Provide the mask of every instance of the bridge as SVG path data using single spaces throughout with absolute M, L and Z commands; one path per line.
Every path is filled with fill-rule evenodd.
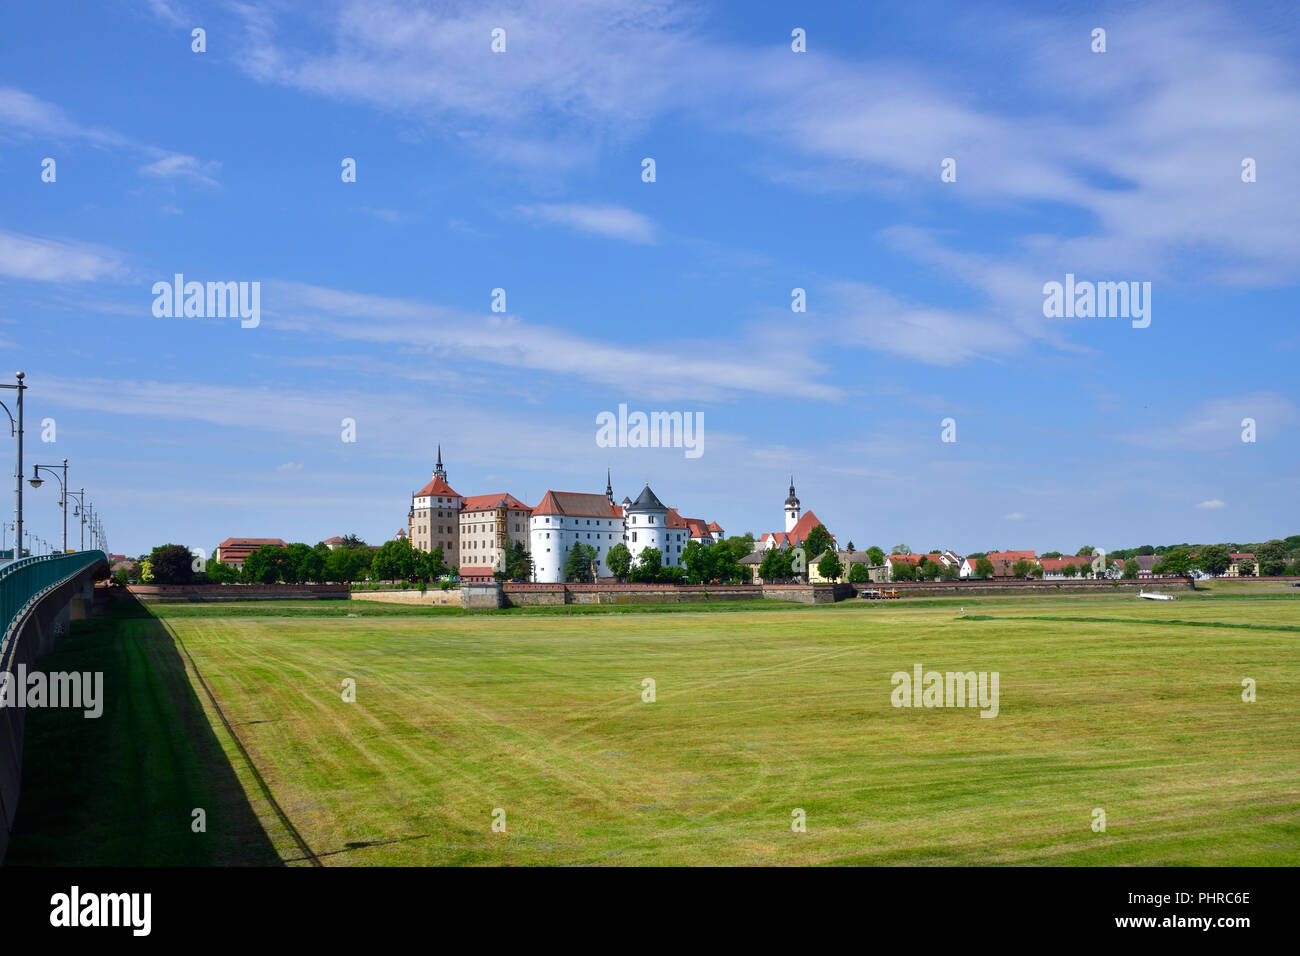
M 22 699 L 26 688 L 17 686 L 16 669 L 34 670 L 34 663 L 53 648 L 55 635 L 66 634 L 71 620 L 83 619 L 90 615 L 95 581 L 108 575 L 109 563 L 105 552 L 96 550 L 22 558 L 0 568 L 0 627 L 4 630 L 0 647 L 0 825 L 0 862 L 4 858 L 19 800 L 26 706 L 7 706 L 13 700 Z

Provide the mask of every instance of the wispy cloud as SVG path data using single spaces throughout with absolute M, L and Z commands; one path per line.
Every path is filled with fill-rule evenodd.
M 1225 507 L 1225 503 L 1219 499 L 1211 499 L 1198 503 L 1195 507 L 1199 509 L 1216 509 Z
M 212 186 L 218 185 L 214 175 L 221 165 L 213 161 L 203 162 L 192 156 L 177 154 L 169 154 L 141 167 L 140 172 L 144 175 L 154 178 L 165 179 L 179 178 L 188 179 Z
M 115 277 L 122 272 L 121 254 L 87 244 L 47 239 L 0 231 L 0 274 L 12 278 L 54 282 L 82 282 Z
M 519 206 L 517 211 L 527 217 L 565 226 L 583 233 L 617 239 L 635 243 L 653 243 L 655 235 L 654 225 L 649 218 L 637 212 L 615 205 L 599 205 L 572 203 L 557 204 L 532 204 Z

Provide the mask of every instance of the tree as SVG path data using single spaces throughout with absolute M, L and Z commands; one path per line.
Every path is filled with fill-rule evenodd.
M 575 542 L 569 551 L 564 568 L 565 581 L 588 583 L 592 580 L 592 564 L 596 559 L 597 553 L 594 548 Z M 654 550 L 657 558 L 659 552 L 654 549 L 645 549 L 649 551 Z
M 130 581 L 129 573 L 125 567 L 118 567 L 113 574 L 113 581 L 119 586 L 126 587 Z
M 1057 551 L 1050 551 L 1045 553 L 1040 557 L 1047 558 L 1057 558 L 1062 557 L 1061 552 Z
M 154 575 L 150 560 L 146 559 L 138 562 L 138 581 L 142 584 L 150 584 L 154 583 Z
M 656 581 L 659 583 L 675 585 L 685 583 L 686 579 L 686 571 L 682 568 L 678 566 L 668 565 L 660 568 L 656 573 Z
M 827 551 L 834 548 L 834 540 L 824 525 L 818 524 L 810 532 L 802 544 L 809 561 L 821 556 Z
M 822 578 L 833 581 L 838 581 L 844 574 L 844 567 L 837 553 L 833 550 L 829 550 L 822 556 L 817 565 L 818 572 Z
M 312 547 L 300 542 L 291 544 L 285 549 L 284 577 L 287 582 L 302 583 L 315 580 L 319 575 L 319 570 L 324 561 Z
M 885 555 L 882 549 L 877 546 L 872 546 L 867 549 L 867 555 L 871 566 L 879 566 L 884 564 Z
M 639 583 L 654 583 L 658 580 L 660 570 L 662 566 L 662 555 L 658 548 L 648 547 L 641 552 L 636 565 L 632 572 L 632 581 Z
M 630 573 L 632 562 L 631 552 L 625 543 L 619 542 L 609 549 L 606 555 L 605 562 L 607 567 L 614 576 L 621 581 L 626 581 Z
M 207 563 L 206 572 L 210 583 L 221 584 L 233 583 L 239 579 L 239 570 L 221 561 L 214 560 Z
M 1208 545 L 1199 551 L 1198 562 L 1202 571 L 1213 576 L 1220 576 L 1231 566 L 1231 558 L 1228 549 L 1221 545 Z
M 1255 562 L 1250 559 L 1242 559 L 1238 564 L 1238 575 L 1244 577 L 1254 576 L 1256 568 Z
M 855 562 L 850 569 L 848 579 L 850 583 L 855 583 L 868 582 L 870 578 L 868 567 L 860 562 Z
M 1281 540 L 1273 539 L 1260 546 L 1256 552 L 1260 576 L 1278 576 L 1284 573 L 1286 563 L 1286 549 L 1284 544 Z
M 980 556 L 976 561 L 974 569 L 977 577 L 982 578 L 991 578 L 994 573 L 994 566 L 991 560 L 986 556 Z
M 852 540 L 850 539 L 847 546 L 847 551 L 852 552 L 856 550 L 855 546 Z
M 1023 558 L 1016 561 L 1012 567 L 1012 575 L 1017 578 L 1026 578 L 1030 576 L 1035 563 Z
M 1094 547 L 1090 545 L 1085 545 L 1076 552 L 1076 556 L 1094 556 L 1096 552 Z
M 704 583 L 711 579 L 714 561 L 711 552 L 714 548 L 708 547 L 697 541 L 692 540 L 688 542 L 683 552 L 681 563 L 690 581 L 696 584 Z
M 764 582 L 771 583 L 791 580 L 795 575 L 792 565 L 794 556 L 792 549 L 780 548 L 770 548 L 764 556 L 759 568 L 759 576 Z
M 909 563 L 901 562 L 892 562 L 891 567 L 890 579 L 893 581 L 912 581 L 916 579 L 917 575 L 917 569 Z
M 897 544 L 892 550 L 891 554 L 902 555 L 911 555 L 911 549 L 905 544 Z
M 342 537 L 340 548 L 351 550 L 362 549 L 369 547 L 365 541 L 355 534 L 347 534 Z
M 1072 578 L 1078 575 L 1078 568 L 1073 564 L 1067 564 L 1062 569 L 1063 575 L 1067 578 Z
M 1124 561 L 1122 576 L 1124 579 L 1132 580 L 1137 578 L 1140 570 L 1139 564 L 1135 558 L 1129 558 Z
M 358 578 L 363 566 L 360 549 L 340 547 L 330 552 L 324 563 L 323 574 L 325 580 L 342 583 L 350 583 Z
M 920 581 L 931 580 L 936 576 L 938 570 L 936 565 L 929 560 L 927 556 L 922 555 L 916 566 L 916 579 Z
M 957 566 L 952 564 L 944 564 L 941 569 L 940 578 L 945 581 L 951 581 L 956 580 L 959 576 L 959 570 Z
M 153 549 L 149 560 L 155 584 L 190 584 L 193 579 L 192 556 L 188 547 L 176 544 L 166 544 Z
M 1190 570 L 1190 559 L 1186 550 L 1176 549 L 1167 553 L 1162 560 L 1156 567 L 1158 573 L 1176 575 L 1187 575 Z
M 386 541 L 373 556 L 371 563 L 371 575 L 374 580 L 407 581 L 416 579 L 417 565 L 416 553 L 406 538 Z
M 505 571 L 507 579 L 513 581 L 530 581 L 533 574 L 533 562 L 530 552 L 521 541 L 513 541 L 506 552 Z M 438 550 L 441 559 L 441 549 Z

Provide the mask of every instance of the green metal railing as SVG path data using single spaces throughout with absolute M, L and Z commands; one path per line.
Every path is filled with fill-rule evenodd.
M 107 555 L 99 549 L 71 553 L 35 556 L 13 561 L 0 568 L 0 638 L 4 637 L 29 602 L 49 587 L 100 561 L 107 561 Z

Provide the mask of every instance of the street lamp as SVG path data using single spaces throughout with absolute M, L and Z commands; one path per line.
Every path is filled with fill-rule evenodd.
M 13 385 L 0 383 L 0 388 L 17 390 L 16 415 L 10 413 L 7 406 L 0 402 L 11 422 L 11 437 L 16 437 L 17 441 L 16 463 L 15 508 L 16 550 L 20 552 L 23 535 L 22 479 L 23 475 L 22 459 L 23 455 L 23 392 L 27 387 L 23 383 L 26 374 L 19 370 L 16 374 L 17 383 Z M 20 553 L 14 556 L 16 560 L 21 557 Z
M 85 489 L 83 488 L 76 492 L 66 491 L 64 497 L 74 499 L 77 503 L 73 511 L 73 517 L 78 517 L 80 520 L 80 550 L 85 551 L 85 545 L 86 503 L 84 497 Z
M 63 513 L 63 539 L 62 544 L 63 552 L 67 553 L 67 459 L 63 458 L 62 465 L 48 465 L 34 464 L 32 477 L 28 480 L 33 488 L 39 488 L 43 483 L 39 475 L 42 469 L 60 481 L 61 495 L 60 507 Z M 58 475 L 61 469 L 63 476 Z

